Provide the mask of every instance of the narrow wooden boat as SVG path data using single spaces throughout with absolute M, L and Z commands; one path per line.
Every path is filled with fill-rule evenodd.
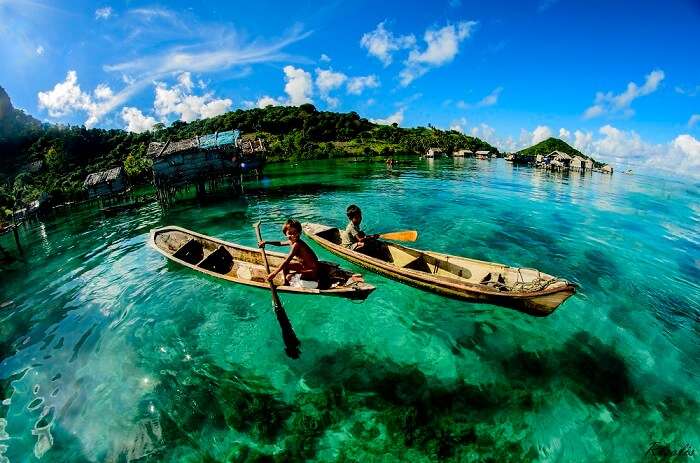
M 565 280 L 531 269 L 510 267 L 506 265 L 428 251 L 422 251 L 390 242 L 380 241 L 370 256 L 350 249 L 342 245 L 341 232 L 338 228 L 306 222 L 302 227 L 307 236 L 331 252 L 367 269 L 407 284 L 449 297 L 468 301 L 493 304 L 511 308 L 536 316 L 547 316 L 576 291 L 574 285 Z
M 169 226 L 151 230 L 149 242 L 159 252 L 169 259 L 192 269 L 230 282 L 253 286 L 269 290 L 269 283 L 265 280 L 266 274 L 260 250 L 224 241 L 175 226 Z M 293 293 L 334 296 L 356 300 L 365 300 L 375 287 L 364 282 L 361 276 L 341 268 L 337 264 L 321 261 L 319 289 L 315 289 L 287 286 L 280 272 L 273 281 L 278 291 Z M 286 254 L 266 250 L 270 267 L 277 267 L 286 258 Z

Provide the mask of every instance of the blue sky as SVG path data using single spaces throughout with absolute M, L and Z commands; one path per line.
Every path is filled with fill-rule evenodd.
M 465 0 L 418 2 L 232 2 L 156 2 L 122 1 L 89 2 L 0 0 L 0 80 L 15 104 L 41 120 L 142 131 L 159 121 L 190 120 L 240 108 L 271 104 L 297 104 L 311 100 L 320 110 L 355 111 L 375 121 L 396 122 L 405 127 L 430 124 L 442 128 L 452 128 L 484 138 L 505 150 L 515 150 L 551 135 L 561 137 L 588 153 L 621 165 L 656 167 L 693 175 L 700 169 L 700 3 L 696 0 L 622 2 L 551 0 L 478 2 Z

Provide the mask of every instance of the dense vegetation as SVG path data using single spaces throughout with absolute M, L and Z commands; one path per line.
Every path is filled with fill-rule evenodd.
M 313 105 L 307 104 L 296 107 L 272 107 L 233 111 L 219 116 L 187 123 L 177 121 L 168 127 L 158 123 L 152 131 L 140 134 L 131 133 L 120 130 L 88 129 L 84 127 L 43 124 L 19 110 L 13 108 L 5 91 L 0 86 L 0 180 L 0 220 L 14 205 L 18 207 L 47 194 L 53 203 L 84 198 L 82 184 L 87 174 L 122 165 L 133 184 L 147 181 L 151 162 L 146 156 L 147 145 L 152 141 L 177 140 L 218 131 L 238 129 L 248 137 L 260 137 L 266 141 L 268 161 L 279 161 L 357 156 L 387 156 L 395 154 L 423 154 L 430 147 L 438 147 L 447 152 L 459 149 L 499 151 L 482 140 L 452 130 L 444 131 L 431 127 L 403 128 L 373 123 L 353 112 L 341 113 L 317 111 Z
M 519 163 L 534 163 L 537 155 L 546 155 L 556 150 L 570 155 L 571 156 L 579 156 L 585 159 L 592 159 L 597 168 L 599 163 L 572 147 L 567 143 L 560 139 L 550 137 L 550 138 L 515 153 L 514 154 L 515 157 L 514 162 Z

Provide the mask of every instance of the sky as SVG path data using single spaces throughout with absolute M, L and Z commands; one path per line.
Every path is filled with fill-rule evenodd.
M 637 1 L 557 0 L 488 1 L 459 0 L 405 1 L 187 2 L 0 0 L 0 85 L 6 89 L 14 105 L 43 121 L 139 131 L 149 130 L 157 122 L 189 121 L 243 108 L 312 103 L 320 110 L 354 111 L 375 122 L 458 130 L 485 139 L 503 151 L 514 151 L 555 135 L 588 154 L 623 168 L 647 168 L 700 177 L 700 0 Z

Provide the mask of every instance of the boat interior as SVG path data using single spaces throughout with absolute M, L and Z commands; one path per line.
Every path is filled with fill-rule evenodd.
M 171 230 L 155 234 L 155 245 L 168 254 L 191 265 L 220 275 L 237 279 L 264 283 L 267 275 L 261 253 L 256 250 L 227 246 L 176 230 Z M 319 289 L 327 289 L 345 285 L 348 279 L 352 274 L 341 269 L 337 265 L 326 262 L 320 262 L 319 280 Z M 283 262 L 284 258 L 267 252 L 268 262 L 272 270 Z M 285 284 L 283 275 L 279 273 L 273 280 L 274 285 L 281 286 Z
M 537 283 L 552 280 L 552 277 L 533 269 L 517 268 L 455 256 L 451 256 L 408 248 L 391 242 L 377 241 L 363 249 L 356 249 L 357 252 L 376 258 L 400 268 L 460 280 L 472 284 L 479 284 L 501 291 L 516 291 L 527 290 L 528 286 L 532 287 L 531 291 L 540 289 L 534 287 Z M 319 237 L 337 245 L 341 245 L 342 241 L 341 231 L 337 228 L 329 228 L 315 233 Z

